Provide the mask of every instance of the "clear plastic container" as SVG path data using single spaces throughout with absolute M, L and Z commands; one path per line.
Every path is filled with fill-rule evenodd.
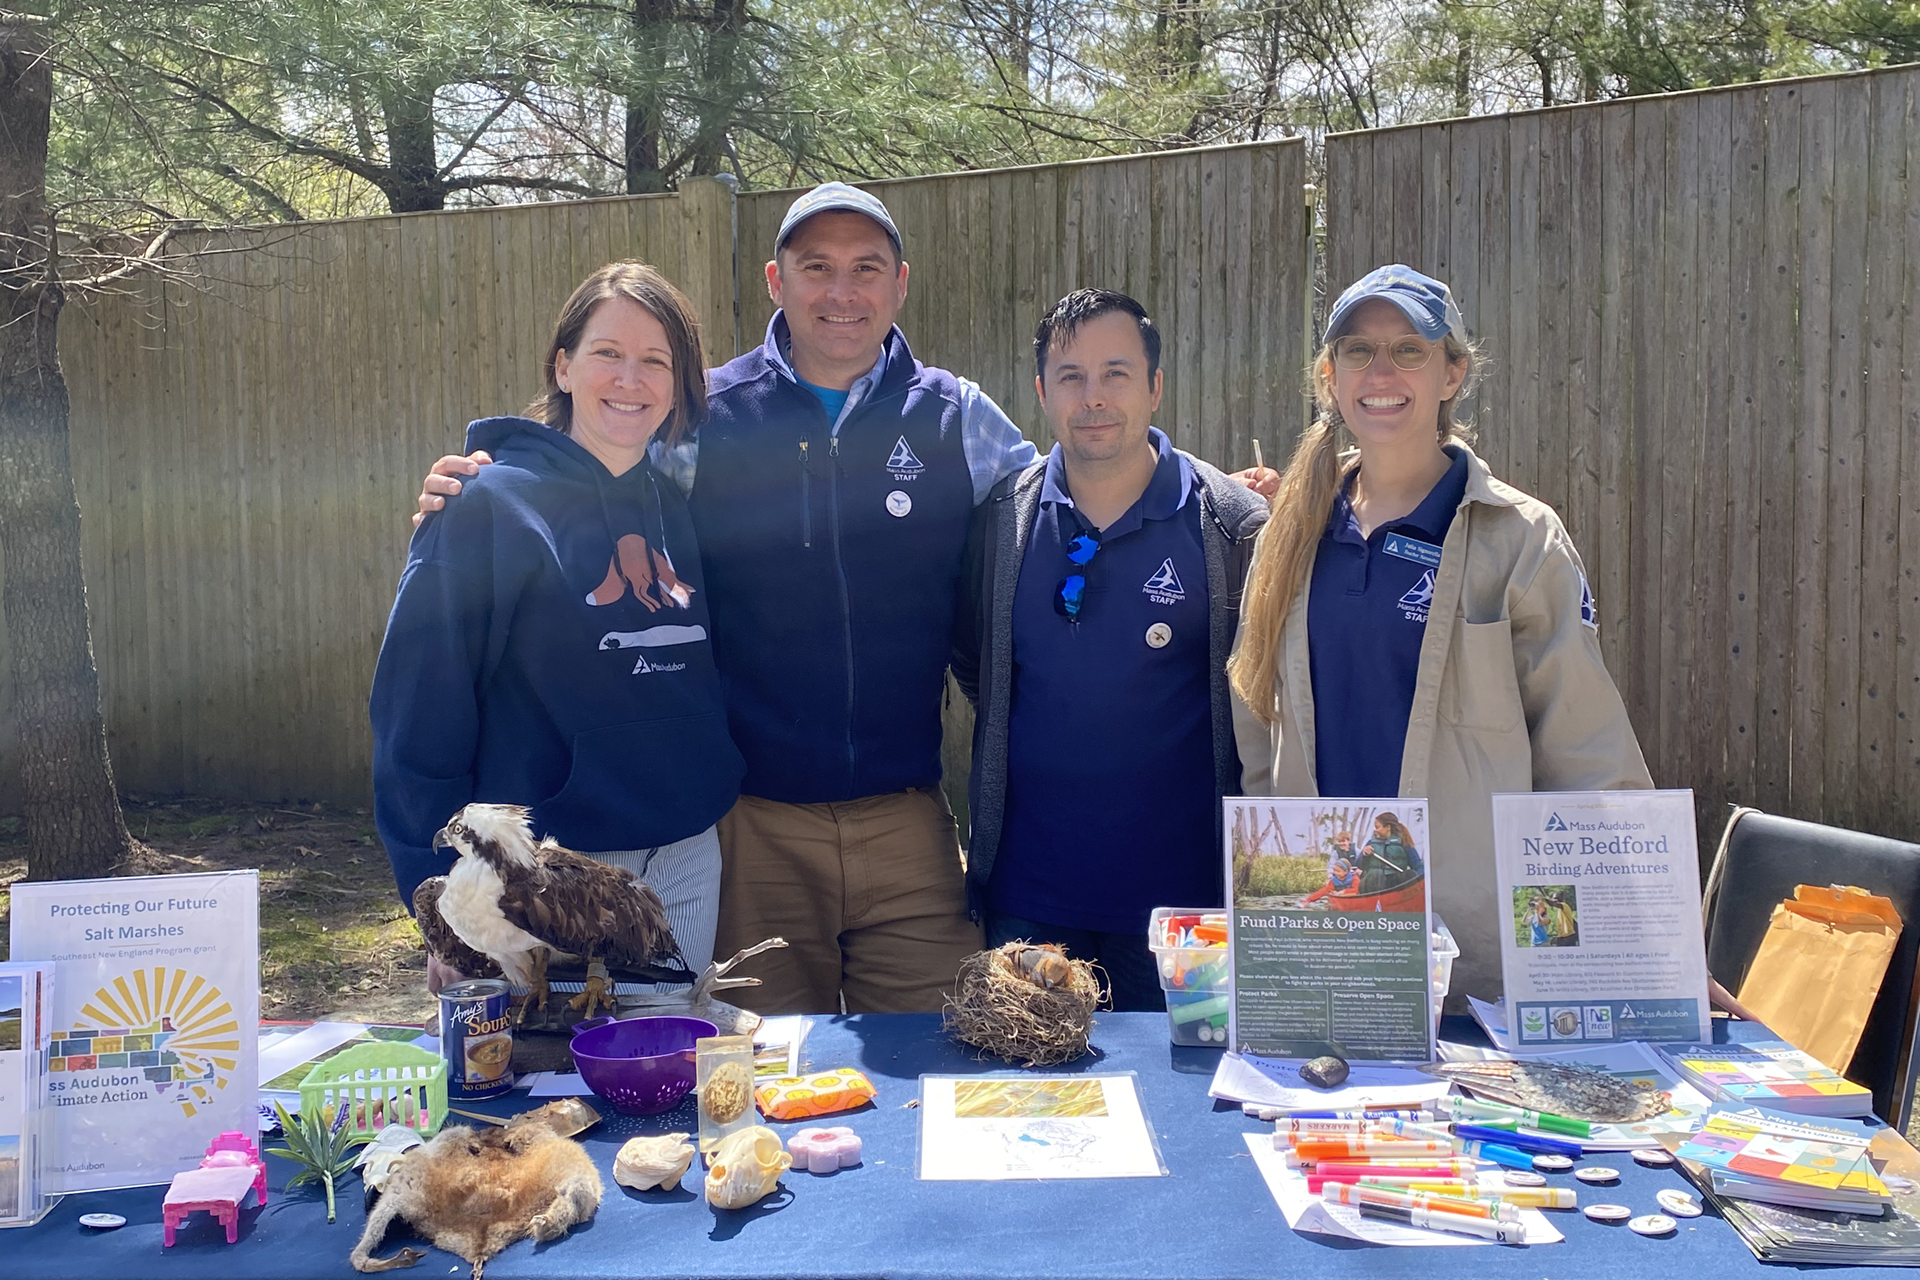
M 1217 916 L 1224 926 L 1225 914 L 1221 909 L 1157 908 L 1149 920 L 1148 943 L 1154 953 L 1168 1009 L 1171 1043 L 1185 1046 L 1226 1048 L 1228 1037 L 1227 1015 L 1231 973 L 1226 946 L 1171 946 L 1166 943 L 1164 921 L 1172 917 Z
M 1460 949 L 1443 920 L 1435 914 L 1430 947 L 1430 990 L 1434 1022 L 1437 1030 L 1444 1000 L 1450 989 L 1451 970 L 1455 959 L 1460 953 Z

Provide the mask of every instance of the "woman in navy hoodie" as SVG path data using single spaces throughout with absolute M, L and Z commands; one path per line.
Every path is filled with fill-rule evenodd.
M 696 972 L 711 961 L 721 860 L 713 823 L 734 803 L 745 764 L 729 737 L 720 683 L 713 663 L 699 552 L 682 494 L 647 458 L 655 437 L 669 447 L 688 435 L 706 411 L 699 325 L 686 298 L 655 269 L 620 261 L 589 275 L 562 307 L 544 363 L 545 391 L 522 416 L 482 419 L 468 426 L 466 450 L 484 449 L 496 460 L 415 532 L 382 647 L 371 695 L 376 819 L 405 903 L 422 880 L 450 869 L 452 856 L 431 846 L 433 834 L 469 801 L 530 805 L 536 834 L 635 872 L 659 891 L 685 960 Z

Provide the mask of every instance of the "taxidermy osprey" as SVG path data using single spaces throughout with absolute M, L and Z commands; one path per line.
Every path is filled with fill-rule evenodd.
M 434 847 L 452 848 L 459 856 L 448 876 L 425 881 L 415 895 L 416 915 L 432 954 L 472 977 L 481 958 L 515 984 L 530 989 L 528 1004 L 546 1005 L 546 966 L 552 952 L 571 953 L 588 962 L 586 989 L 569 1004 L 591 1019 L 602 1005 L 613 1008 L 607 969 L 648 969 L 660 962 L 682 965 L 661 900 L 653 888 L 627 871 L 562 847 L 552 840 L 534 841 L 528 808 L 513 805 L 469 804 L 434 837 Z

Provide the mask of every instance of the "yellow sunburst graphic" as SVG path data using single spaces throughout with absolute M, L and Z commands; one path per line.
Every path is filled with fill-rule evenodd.
M 136 1055 L 127 1065 L 138 1065 L 161 1097 L 172 1096 L 189 1118 L 202 1106 L 211 1104 L 236 1067 L 241 1046 L 240 1026 L 233 1007 L 217 986 L 185 970 L 160 966 L 132 971 L 97 990 L 86 1004 L 68 1037 L 91 1036 L 90 1048 L 96 1058 L 116 1049 Z

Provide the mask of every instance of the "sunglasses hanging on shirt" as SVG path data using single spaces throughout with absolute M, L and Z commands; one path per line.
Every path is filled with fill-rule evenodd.
M 1084 571 L 1068 574 L 1059 584 L 1054 597 L 1055 611 L 1075 624 L 1085 598 L 1086 580 Z M 1071 539 L 1065 551 L 1070 562 L 1083 571 L 1101 547 L 1098 539 L 1091 533 L 1083 532 Z

